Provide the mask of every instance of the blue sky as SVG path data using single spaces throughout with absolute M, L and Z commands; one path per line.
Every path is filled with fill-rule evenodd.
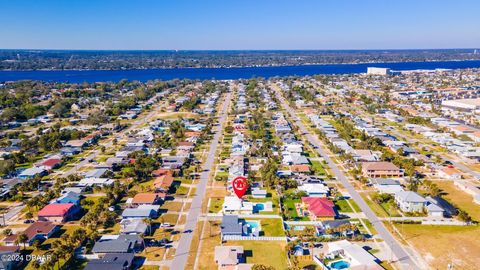
M 0 0 L 0 48 L 71 49 L 210 49 L 391 49 L 418 48 L 480 48 L 480 1 L 474 0 L 283 0 L 94 0 Z

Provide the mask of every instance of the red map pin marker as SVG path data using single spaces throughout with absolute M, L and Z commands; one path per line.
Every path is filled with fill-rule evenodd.
M 246 192 L 246 191 L 248 187 L 248 182 L 246 178 L 241 176 L 237 176 L 239 177 L 234 178 L 232 182 L 233 189 L 238 198 L 241 199 Z

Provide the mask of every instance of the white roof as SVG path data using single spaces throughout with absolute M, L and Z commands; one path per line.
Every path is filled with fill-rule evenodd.
M 32 167 L 27 169 L 22 172 L 21 172 L 20 176 L 33 176 L 37 174 L 39 174 L 45 171 L 46 169 L 42 166 L 38 166 L 40 167 Z
M 235 196 L 229 196 L 225 197 L 222 209 L 225 211 L 253 211 L 253 204 L 250 202 L 243 202 L 242 200 Z
M 375 261 L 375 257 L 369 253 L 364 249 L 358 245 L 350 242 L 346 240 L 340 240 L 342 241 L 332 242 L 328 243 L 328 247 L 329 253 L 334 252 L 343 251 L 344 255 L 350 259 L 350 267 L 359 266 L 379 266 Z
M 298 190 L 307 192 L 308 194 L 312 193 L 316 193 L 327 194 L 329 191 L 329 187 L 322 183 L 306 183 L 301 186 L 298 187 Z
M 377 190 L 381 193 L 383 193 L 394 194 L 398 192 L 403 191 L 403 188 L 399 185 L 376 185 Z
M 80 186 L 84 186 L 101 185 L 110 185 L 114 183 L 114 181 L 113 179 L 105 178 L 99 178 L 91 177 L 89 178 L 85 178 L 79 181 L 78 184 Z

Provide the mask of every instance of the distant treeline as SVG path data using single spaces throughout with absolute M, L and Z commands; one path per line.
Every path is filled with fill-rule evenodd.
M 442 50 L 357 50 L 327 51 L 91 51 L 35 50 L 0 50 L 0 70 L 39 70 L 43 69 L 64 70 L 109 70 L 132 69 L 179 68 L 224 67 L 278 66 L 283 65 L 337 64 L 346 63 L 392 62 L 433 61 L 462 60 L 480 60 L 480 51 L 476 54 L 474 49 L 444 49 Z

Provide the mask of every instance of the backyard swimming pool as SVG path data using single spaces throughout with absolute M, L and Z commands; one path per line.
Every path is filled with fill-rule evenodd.
M 329 267 L 331 268 L 329 269 L 345 269 L 350 267 L 350 264 L 348 262 L 341 260 L 339 261 L 337 261 L 330 263 Z
M 246 221 L 245 221 L 248 226 L 248 232 L 246 233 L 250 234 L 254 232 L 255 231 L 259 232 L 261 230 L 261 226 L 259 221 L 253 220 L 248 220 Z

